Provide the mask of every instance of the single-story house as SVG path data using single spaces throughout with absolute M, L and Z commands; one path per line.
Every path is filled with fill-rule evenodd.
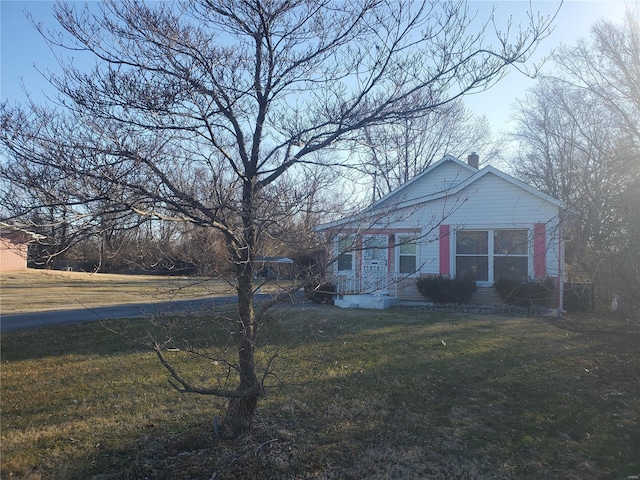
M 8 271 L 27 270 L 28 244 L 42 237 L 41 236 L 10 224 L 0 222 L 0 271 Z
M 474 152 L 466 162 L 447 155 L 404 184 L 378 200 L 366 209 L 354 215 L 321 225 L 316 230 L 325 234 L 333 255 L 329 275 L 337 290 L 336 304 L 342 306 L 388 306 L 400 300 L 424 300 L 415 288 L 416 277 L 429 275 L 458 276 L 471 276 L 479 286 L 489 291 L 496 280 L 505 278 L 522 280 L 552 278 L 557 286 L 557 307 L 562 303 L 563 250 L 561 230 L 561 202 L 539 191 L 492 166 L 478 168 L 479 158 Z M 374 304 L 362 300 L 373 295 Z
M 294 274 L 293 266 L 295 261 L 287 257 L 272 257 L 262 256 L 255 259 L 257 267 L 256 269 L 258 277 L 270 279 L 277 278 L 287 277 L 291 278 Z

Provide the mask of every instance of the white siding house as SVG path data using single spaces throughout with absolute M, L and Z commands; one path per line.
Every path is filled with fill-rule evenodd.
M 476 169 L 471 155 L 469 164 L 447 155 L 411 180 L 374 203 L 371 207 L 355 215 L 322 225 L 317 229 L 326 234 L 336 258 L 330 273 L 337 286 L 339 297 L 346 295 L 374 295 L 378 301 L 389 299 L 418 299 L 414 281 L 421 275 L 472 276 L 479 287 L 491 287 L 496 280 L 504 278 L 530 279 L 553 278 L 558 286 L 558 305 L 561 305 L 561 284 L 563 260 L 560 224 L 561 202 L 490 166 Z

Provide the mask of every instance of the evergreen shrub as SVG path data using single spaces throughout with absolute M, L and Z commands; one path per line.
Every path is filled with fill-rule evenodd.
M 421 295 L 435 303 L 452 303 L 463 304 L 468 302 L 477 289 L 476 283 L 472 278 L 466 277 L 461 277 L 451 278 L 440 275 L 434 276 L 420 277 L 416 282 L 417 289 Z
M 333 303 L 334 298 L 336 294 L 336 285 L 329 283 L 317 283 L 315 284 L 309 284 L 304 287 L 305 293 L 308 299 L 315 303 L 322 304 L 329 304 Z
M 525 307 L 536 306 L 552 306 L 555 289 L 555 282 L 549 277 L 539 280 L 524 282 L 517 280 L 503 279 L 495 282 L 494 287 L 501 299 L 507 304 Z

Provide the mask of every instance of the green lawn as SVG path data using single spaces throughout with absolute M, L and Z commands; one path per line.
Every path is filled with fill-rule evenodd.
M 9 314 L 57 310 L 90 308 L 110 305 L 163 302 L 175 299 L 189 299 L 201 297 L 234 295 L 235 291 L 229 284 L 217 279 L 154 276 L 144 275 L 126 275 L 48 270 L 29 269 L 24 271 L 4 272 L 0 275 L 0 314 Z
M 263 328 L 261 364 L 277 351 L 277 375 L 270 376 L 268 394 L 260 403 L 253 434 L 230 443 L 213 436 L 213 417 L 222 413 L 224 404 L 216 398 L 180 394 L 171 388 L 154 354 L 135 341 L 166 328 L 137 320 L 2 333 L 2 478 L 83 479 L 244 479 L 256 478 L 381 479 L 476 478 L 581 479 L 625 479 L 640 474 L 640 328 L 621 319 L 588 317 L 553 320 L 444 314 L 405 309 L 382 311 L 348 311 L 331 307 L 287 308 L 278 309 Z M 192 326 L 187 335 L 196 347 L 223 341 L 222 330 L 196 318 L 179 320 Z M 183 351 L 166 353 L 194 381 L 205 381 L 221 364 L 195 364 Z M 171 346 L 184 345 L 178 338 Z

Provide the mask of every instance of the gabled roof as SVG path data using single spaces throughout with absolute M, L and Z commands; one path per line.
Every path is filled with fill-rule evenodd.
M 356 223 L 360 220 L 365 220 L 384 205 L 389 198 L 396 195 L 446 162 L 452 162 L 473 172 L 471 176 L 461 182 L 457 185 L 446 190 L 442 190 L 419 197 L 399 202 L 393 205 L 394 210 L 410 206 L 420 205 L 438 199 L 454 195 L 471 186 L 487 175 L 494 175 L 511 184 L 526 191 L 535 196 L 560 208 L 563 204 L 558 200 L 492 166 L 486 166 L 479 170 L 450 155 L 446 155 L 441 159 L 406 183 L 384 196 L 366 209 L 354 215 L 320 225 L 315 230 L 321 231 L 349 223 Z
M 256 261 L 262 263 L 285 264 L 293 264 L 294 262 L 293 260 L 287 257 L 275 257 L 265 256 L 261 256 L 255 258 Z
M 393 208 L 402 208 L 411 205 L 419 205 L 430 201 L 449 196 L 455 195 L 479 180 L 489 174 L 493 174 L 506 181 L 558 207 L 563 206 L 560 201 L 534 188 L 496 168 L 492 166 L 485 166 L 470 177 L 451 188 L 408 201 L 399 203 Z
M 390 197 L 398 194 L 420 180 L 434 170 L 438 168 L 445 163 L 451 162 L 465 169 L 467 169 L 471 172 L 477 172 L 477 169 L 451 155 L 447 154 L 443 156 L 443 158 L 434 163 L 405 183 L 388 193 L 372 204 L 369 208 L 375 209 L 380 204 L 385 202 Z
M 479 170 L 471 177 L 453 189 L 457 191 L 461 189 L 465 186 L 478 180 L 488 174 L 493 174 L 514 185 L 525 190 L 534 195 L 558 207 L 562 207 L 562 202 L 559 200 L 551 196 L 546 194 L 535 188 L 496 168 L 492 166 L 486 166 Z

